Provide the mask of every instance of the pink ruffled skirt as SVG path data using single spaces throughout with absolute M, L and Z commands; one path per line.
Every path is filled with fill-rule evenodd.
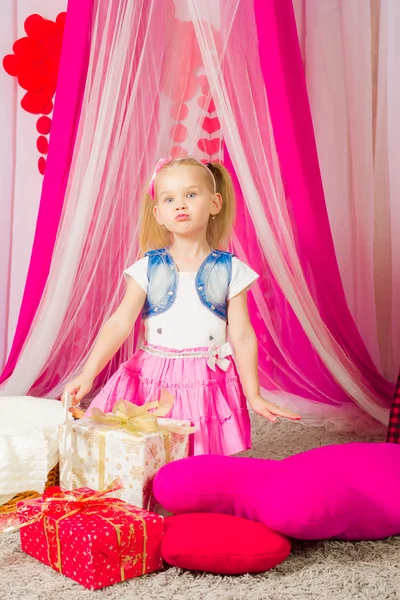
M 93 407 L 97 407 L 106 412 L 110 412 L 117 400 L 123 398 L 137 405 L 141 405 L 160 398 L 161 389 L 166 389 L 172 393 L 175 400 L 168 417 L 189 421 L 198 428 L 190 437 L 189 453 L 193 455 L 206 454 L 215 454 L 230 455 L 243 451 L 251 447 L 251 432 L 250 421 L 245 398 L 233 360 L 229 357 L 230 365 L 226 371 L 222 370 L 217 366 L 215 372 L 207 364 L 207 348 L 195 348 L 182 351 L 146 344 L 131 359 L 123 363 L 93 400 L 88 411 Z

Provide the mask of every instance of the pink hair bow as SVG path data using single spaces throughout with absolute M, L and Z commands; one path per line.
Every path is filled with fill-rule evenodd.
M 157 175 L 164 166 L 168 164 L 173 160 L 171 156 L 168 156 L 168 157 L 160 159 L 157 163 L 154 170 L 153 174 L 150 180 L 148 191 L 149 194 L 154 201 L 155 198 L 155 191 L 154 187 L 155 183 L 155 179 Z

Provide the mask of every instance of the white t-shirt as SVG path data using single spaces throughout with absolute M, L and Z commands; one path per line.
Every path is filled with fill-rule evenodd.
M 145 338 L 148 343 L 179 350 L 201 347 L 210 347 L 214 342 L 217 347 L 226 342 L 227 334 L 227 325 L 225 321 L 216 315 L 201 302 L 195 287 L 196 272 L 178 272 L 178 283 L 176 299 L 173 305 L 165 313 L 153 315 L 144 320 L 145 328 Z M 258 274 L 237 258 L 232 257 L 232 276 L 227 298 L 229 300 L 250 286 L 258 278 Z M 125 275 L 132 276 L 147 294 L 148 284 L 148 256 L 135 263 L 124 271 Z

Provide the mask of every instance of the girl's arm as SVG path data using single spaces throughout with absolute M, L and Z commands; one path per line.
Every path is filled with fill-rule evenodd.
M 129 336 L 144 304 L 146 293 L 132 277 L 129 277 L 128 286 L 124 297 L 117 309 L 105 323 L 101 329 L 92 351 L 79 376 L 66 385 L 64 392 L 74 396 L 73 403 L 76 406 L 90 390 L 93 384 L 94 379 L 102 370 Z
M 229 334 L 235 352 L 235 356 L 241 383 L 246 397 L 251 407 L 256 413 L 266 417 L 269 421 L 276 421 L 278 415 L 293 420 L 299 420 L 301 417 L 287 410 L 280 408 L 274 404 L 263 399 L 260 394 L 260 389 L 258 373 L 258 345 L 255 333 L 249 318 L 247 302 L 247 290 L 244 290 L 228 301 L 228 312 Z

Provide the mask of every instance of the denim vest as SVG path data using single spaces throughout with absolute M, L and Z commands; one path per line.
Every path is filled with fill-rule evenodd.
M 211 311 L 221 318 L 227 321 L 227 297 L 232 275 L 232 254 L 223 251 L 213 250 L 200 267 L 197 273 L 195 283 L 197 293 L 202 303 Z M 148 257 L 148 290 L 142 314 L 143 319 L 165 312 L 174 304 L 176 298 L 178 282 L 178 271 L 175 263 L 167 249 L 151 250 L 144 255 Z

